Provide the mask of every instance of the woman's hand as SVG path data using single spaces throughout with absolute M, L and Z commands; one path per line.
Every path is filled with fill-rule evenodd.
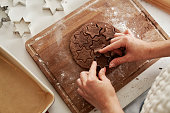
M 120 47 L 124 47 L 126 48 L 126 52 L 125 56 L 116 58 L 111 61 L 109 67 L 111 68 L 121 64 L 127 62 L 137 61 L 142 59 L 146 59 L 150 58 L 150 43 L 146 42 L 136 38 L 134 38 L 133 34 L 128 30 L 127 30 L 123 33 L 116 33 L 115 36 L 116 37 L 111 40 L 111 44 L 102 49 L 99 50 L 100 53 L 105 53 L 109 51 L 115 51 L 119 49 Z
M 97 108 L 103 112 L 101 113 L 123 113 L 123 112 L 118 101 L 115 91 L 109 79 L 105 76 L 106 68 L 102 68 L 98 74 L 99 78 L 95 75 L 97 74 L 96 71 L 97 64 L 94 60 L 89 71 L 84 71 L 80 73 L 80 77 L 77 81 L 78 86 L 79 86 L 78 90 L 77 90 L 79 94 L 83 97 L 90 103 Z M 100 77 L 100 81 L 99 79 Z

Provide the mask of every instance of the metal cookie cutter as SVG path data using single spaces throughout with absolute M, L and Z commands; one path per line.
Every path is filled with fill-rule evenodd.
M 11 20 L 10 19 L 7 13 L 8 7 L 9 6 L 5 6 L 1 7 L 0 5 L 0 29 L 2 27 L 3 23 L 3 22 L 7 22 Z

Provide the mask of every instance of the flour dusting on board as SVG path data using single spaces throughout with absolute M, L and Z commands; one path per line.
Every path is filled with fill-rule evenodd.
M 128 67 L 128 66 L 124 64 L 125 65 L 121 65 L 116 68 L 118 69 L 116 69 L 113 71 L 112 71 L 110 75 L 115 75 L 117 80 L 120 80 L 125 78 L 126 74 L 124 70 L 129 70 L 127 69 Z M 119 75 L 119 76 L 116 75 L 120 74 Z M 114 82 L 114 81 L 113 80 L 113 82 Z
M 107 9 L 103 9 L 103 7 L 96 8 L 90 7 L 86 10 L 89 10 L 95 12 L 103 12 L 104 10 L 104 17 L 108 18 L 105 20 L 110 20 L 106 22 L 110 23 L 111 23 L 111 24 L 122 32 L 126 30 L 127 28 L 126 23 L 128 23 L 124 20 L 127 20 L 124 18 L 130 18 L 131 16 L 131 15 L 127 13 L 127 14 L 122 13 L 122 11 L 115 7 L 108 7 Z
M 65 73 L 63 71 L 60 76 L 61 76 L 61 80 L 60 78 L 61 81 L 62 83 L 65 77 Z
M 112 23 L 113 26 L 122 32 L 126 30 L 127 28 L 126 23 L 128 23 L 124 20 L 127 20 L 123 18 L 128 17 L 130 16 L 127 14 L 126 15 L 122 14 L 121 10 L 117 9 L 119 8 L 113 7 L 111 7 L 106 10 L 105 11 L 104 15 L 106 18 L 110 18 L 109 19 L 108 23 Z
M 57 56 L 55 59 L 57 64 L 58 63 L 59 63 L 64 60 L 65 61 L 69 61 L 70 57 L 69 58 L 69 53 L 64 50 L 64 48 L 63 48 L 59 50 L 57 54 L 58 55 L 58 59 Z M 64 59 L 63 60 L 63 58 L 64 58 Z
M 60 20 L 57 25 L 59 25 L 55 31 L 55 34 L 54 34 L 56 38 L 56 41 L 58 45 L 59 46 L 62 40 L 63 35 L 62 32 L 66 27 L 62 20 Z
M 73 60 L 69 60 L 73 58 L 72 57 L 69 52 L 66 52 L 64 47 L 61 46 L 59 51 L 57 52 L 57 56 L 59 56 L 55 58 L 56 65 L 57 63 L 58 65 L 62 63 L 60 62 L 68 62 L 64 64 L 65 67 L 69 67 L 70 69 L 70 65 L 71 65 L 75 62 Z M 71 74 L 66 71 L 62 70 L 61 74 L 59 75 L 61 79 L 60 78 L 61 81 L 60 82 L 62 83 L 64 79 L 68 79 L 64 81 L 65 83 L 71 85 L 70 87 L 71 89 L 74 88 L 75 84 L 71 81 L 75 81 L 76 77 L 77 76 L 71 76 L 69 75 Z M 77 73 L 77 70 L 78 69 L 74 68 L 70 71 L 73 73 Z
M 71 90 L 74 89 L 74 88 L 76 84 L 72 81 L 74 81 L 76 80 L 76 76 L 70 76 L 70 73 L 63 71 L 62 71 L 60 75 L 60 83 L 63 83 L 69 85 L 69 87 Z
M 65 23 L 64 25 L 61 19 L 59 22 L 58 20 L 58 23 L 53 26 L 53 28 L 46 32 L 42 35 L 36 38 L 35 37 L 35 41 L 34 44 L 37 40 L 38 41 L 43 38 L 49 34 L 53 31 L 57 29 L 56 28 L 60 27 L 59 28 L 61 27 L 60 31 L 61 29 L 62 31 L 65 27 Z

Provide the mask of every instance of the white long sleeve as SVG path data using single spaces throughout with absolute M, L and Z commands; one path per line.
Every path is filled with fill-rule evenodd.
M 152 86 L 144 102 L 144 103 L 141 113 L 170 113 L 170 64 L 166 69 L 162 70 L 162 72 L 156 77 L 155 81 Z

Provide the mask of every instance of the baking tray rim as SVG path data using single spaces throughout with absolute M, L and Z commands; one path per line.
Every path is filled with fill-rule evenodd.
M 15 66 L 19 68 L 27 75 L 39 86 L 41 87 L 44 92 L 48 92 L 52 97 L 50 100 L 50 102 L 43 111 L 42 113 L 45 113 L 54 102 L 55 101 L 54 94 L 48 87 L 35 76 L 27 67 L 14 56 L 6 49 L 1 45 L 0 46 L 0 53 L 2 53 L 2 55 L 15 65 Z

